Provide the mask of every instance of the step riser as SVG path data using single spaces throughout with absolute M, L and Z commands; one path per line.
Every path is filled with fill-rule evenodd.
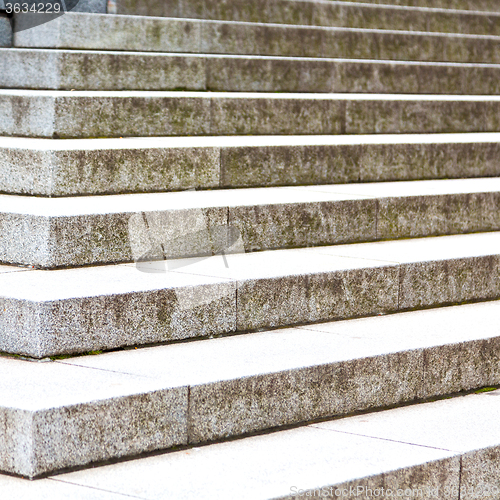
M 174 4 L 170 2 L 151 2 L 139 5 L 135 2 L 119 2 L 117 14 L 201 19 L 300 25 L 400 30 L 411 31 L 464 33 L 490 35 L 500 35 L 500 21 L 497 17 L 467 13 L 445 12 L 395 8 L 374 5 L 370 6 L 326 1 L 274 0 L 270 2 L 264 1 L 232 0 L 229 6 L 226 2 L 213 2 L 185 1 Z
M 91 150 L 79 149 L 77 144 L 74 149 L 46 151 L 37 150 L 36 145 L 16 148 L 0 147 L 0 191 L 5 193 L 55 196 L 131 193 L 202 189 L 327 184 L 362 182 L 500 176 L 500 143 L 483 143 L 415 144 L 389 144 L 323 145 L 214 147 L 162 147 L 138 149 L 106 149 L 98 144 Z
M 71 90 L 192 90 L 270 92 L 309 92 L 330 93 L 334 92 L 409 93 L 492 95 L 500 94 L 500 67 L 495 66 L 434 64 L 366 61 L 347 61 L 327 59 L 271 58 L 260 57 L 145 54 L 106 52 L 79 52 L 44 50 L 0 49 L 0 88 Z
M 349 0 L 347 1 L 358 3 L 383 4 L 432 8 L 454 9 L 461 10 L 474 10 L 492 12 L 500 12 L 500 6 L 496 0 Z
M 219 97 L 172 97 L 82 96 L 54 97 L 39 95 L 10 95 L 6 92 L 0 94 L 0 134 L 11 136 L 57 138 L 142 137 L 146 136 L 259 135 L 300 135 L 394 133 L 428 133 L 493 132 L 500 131 L 500 101 L 406 100 L 369 100 L 328 98 L 322 99 L 267 97 L 254 98 L 250 96 L 243 98 Z
M 186 20 L 163 19 L 142 17 L 121 17 L 78 14 L 66 14 L 48 23 L 14 34 L 14 47 L 147 51 L 156 52 L 253 55 L 395 60 L 410 61 L 461 62 L 476 63 L 500 63 L 500 38 L 482 38 L 473 36 L 388 33 L 364 30 L 283 26 L 258 26 L 247 24 Z M 21 26 L 24 20 L 22 15 L 16 19 L 16 26 Z M 88 33 L 96 34 L 89 38 Z
M 273 22 L 291 24 L 320 24 L 334 22 L 340 17 L 343 22 L 354 23 L 358 22 L 357 13 L 364 22 L 361 26 L 371 22 L 376 23 L 373 27 L 383 28 L 379 23 L 386 22 L 391 29 L 418 29 L 424 31 L 433 31 L 434 22 L 439 26 L 438 31 L 443 30 L 442 22 L 437 23 L 434 19 L 445 19 L 448 26 L 451 17 L 456 18 L 457 14 L 453 16 L 449 13 L 388 9 L 387 6 L 402 6 L 496 12 L 500 12 L 500 7 L 495 0 L 352 0 L 348 3 L 331 1 L 316 2 L 293 0 L 232 0 L 223 2 L 219 0 L 193 0 L 150 2 L 144 2 L 136 0 L 119 0 L 117 4 L 117 13 L 124 15 L 191 18 L 200 19 L 216 19 L 253 22 Z M 370 4 L 378 14 L 368 15 L 372 10 L 358 3 Z M 386 12 L 392 14 L 388 19 Z
M 61 469 L 180 445 L 201 443 L 315 419 L 341 415 L 365 409 L 373 409 L 484 386 L 500 384 L 499 357 L 500 339 L 496 337 L 491 339 L 465 342 L 398 352 L 308 367 L 186 387 L 161 388 L 161 381 L 156 381 L 157 389 L 151 388 L 148 393 L 105 399 L 99 401 L 35 411 L 1 408 L 0 417 L 11 426 L 10 437 L 1 444 L 0 468 L 5 471 L 29 477 L 34 477 Z M 33 436 L 26 435 L 25 429 L 35 429 Z M 99 427 L 88 424 L 99 420 Z
M 409 238 L 500 230 L 500 192 L 396 197 L 348 199 L 337 201 L 326 201 L 243 206 L 197 208 L 136 213 L 117 213 L 46 217 L 30 214 L 0 213 L 0 261 L 4 263 L 34 266 L 40 268 L 53 268 L 139 261 L 147 256 L 163 259 L 214 255 L 219 248 L 228 253 L 341 244 L 403 238 Z M 235 232 L 230 242 L 225 241 L 230 234 L 226 231 Z
M 118 347 L 208 336 L 226 333 L 365 316 L 378 313 L 444 305 L 477 300 L 492 300 L 500 297 L 499 255 L 490 255 L 410 263 L 378 262 L 376 268 L 368 261 L 340 258 L 344 263 L 355 268 L 332 270 L 339 258 L 327 256 L 328 266 L 321 271 L 287 273 L 272 277 L 259 273 L 258 264 L 253 278 L 215 278 L 207 279 L 183 273 L 195 272 L 212 276 L 221 276 L 220 271 L 199 272 L 188 266 L 174 272 L 144 274 L 129 264 L 127 272 L 117 269 L 129 280 L 112 292 L 85 292 L 86 298 L 64 297 L 64 293 L 74 285 L 71 279 L 76 271 L 56 271 L 54 276 L 42 271 L 21 272 L 14 277 L 3 275 L 1 282 L 4 308 L 0 317 L 1 351 L 41 358 L 47 356 L 110 349 Z M 11 296 L 11 287 L 24 283 L 23 293 L 32 293 L 40 287 L 59 287 L 58 298 L 41 300 Z M 294 257 L 312 260 L 310 265 L 315 265 L 314 253 Z M 175 284 L 175 280 L 193 278 L 194 284 Z M 116 282 L 116 275 L 106 279 L 103 273 L 101 280 Z M 350 253 L 346 248 L 341 256 Z M 142 283 L 137 290 L 135 282 Z

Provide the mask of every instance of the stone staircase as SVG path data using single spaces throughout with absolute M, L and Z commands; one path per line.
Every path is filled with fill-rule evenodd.
M 301 498 L 500 498 L 500 391 L 489 391 L 500 383 L 500 4 L 495 0 L 340 2 L 329 0 L 187 0 L 156 2 L 118 0 L 106 15 L 103 2 L 81 2 L 76 10 L 29 29 L 31 14 L 0 17 L 0 147 L 0 433 L 0 490 L 6 498 L 54 499 Z

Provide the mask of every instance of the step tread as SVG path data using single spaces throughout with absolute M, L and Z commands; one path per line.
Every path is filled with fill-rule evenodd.
M 189 343 L 118 352 L 49 362 L 28 363 L 22 360 L 0 358 L 0 404 L 5 415 L 23 414 L 38 421 L 34 445 L 27 441 L 19 424 L 13 424 L 14 438 L 38 449 L 34 475 L 68 466 L 178 445 L 208 441 L 301 421 L 341 414 L 358 409 L 373 408 L 499 383 L 498 362 L 495 346 L 500 342 L 495 326 L 500 302 L 492 302 L 339 322 Z M 94 420 L 106 415 L 106 436 L 86 424 L 86 415 L 91 415 Z M 8 448 L 18 469 L 9 471 L 30 475 L 19 467 L 24 448 L 18 448 L 10 442 Z M 326 389 L 334 380 L 321 384 L 321 397 L 316 393 L 319 380 L 329 380 L 327 373 L 336 378 L 344 376 L 347 384 Z M 140 418 L 134 408 L 149 401 L 155 405 Z M 138 419 L 144 433 L 130 442 L 130 436 Z M 382 394 L 378 385 L 392 384 L 395 390 Z M 121 434 L 127 437 L 120 446 L 109 446 Z M 0 460 L 4 471 L 10 459 L 4 455 Z M 289 394 L 279 405 L 277 395 Z M 53 452 L 54 456 L 46 456 L 45 446 Z M 103 447 L 99 440 L 105 440 L 108 446 Z M 444 381 L 436 381 L 445 372 Z M 73 434 L 79 428 L 77 440 Z
M 475 194 L 500 192 L 500 177 L 485 178 L 432 180 L 328 185 L 314 186 L 272 187 L 162 193 L 148 193 L 108 195 L 96 197 L 44 198 L 0 194 L 0 214 L 4 213 L 27 215 L 38 217 L 67 217 L 104 214 L 127 214 L 141 212 L 162 212 L 193 209 L 255 207 L 263 205 L 272 206 L 322 203 L 320 202 L 394 198 L 430 197 L 459 194 Z
M 43 480 L 39 487 L 42 491 L 50 483 L 56 488 L 71 488 L 75 493 L 84 488 L 98 488 L 97 499 L 109 499 L 111 494 L 126 495 L 133 491 L 143 498 L 233 498 L 236 489 L 239 498 L 250 499 L 290 498 L 302 489 L 302 497 L 318 488 L 332 489 L 353 487 L 355 497 L 359 485 L 362 494 L 368 489 L 418 489 L 433 490 L 427 498 L 432 498 L 436 490 L 448 498 L 457 500 L 460 487 L 467 491 L 477 491 L 486 484 L 494 494 L 498 491 L 498 466 L 493 454 L 498 450 L 500 439 L 496 424 L 500 401 L 498 390 L 488 394 L 472 395 L 355 417 L 219 444 L 61 475 L 56 480 Z M 20 480 L 5 478 L 4 482 L 16 492 L 28 488 Z M 482 467 L 473 468 L 475 461 L 481 461 Z

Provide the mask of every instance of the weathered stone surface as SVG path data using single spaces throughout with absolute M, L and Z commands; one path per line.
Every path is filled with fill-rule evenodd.
M 2 398 L 0 416 L 2 427 L 9 430 L 1 436 L 0 468 L 4 471 L 25 476 L 32 477 L 59 469 L 111 458 L 136 454 L 143 451 L 169 447 L 187 442 L 187 389 L 182 387 L 158 389 L 158 384 L 147 378 L 123 374 L 117 374 L 104 370 L 89 370 L 84 368 L 63 366 L 56 363 L 32 364 L 10 359 L 2 359 L 0 369 L 2 373 Z
M 8 18 L 2 15 L 0 11 L 0 47 L 12 47 L 12 30 L 11 25 Z
M 494 177 L 499 175 L 500 134 L 469 134 L 437 135 L 366 136 L 236 137 L 163 138 L 146 140 L 138 138 L 99 140 L 45 140 L 22 138 L 0 138 L 0 190 L 7 193 L 53 196 L 104 194 L 199 189 L 318 184 L 336 184 L 363 181 L 395 181 L 448 178 Z
M 0 84 L 5 88 L 80 90 L 187 90 L 281 92 L 367 92 L 372 93 L 493 94 L 500 93 L 499 65 L 494 65 L 404 62 L 400 61 L 353 60 L 340 59 L 258 56 L 241 56 L 132 52 L 79 50 L 29 49 L 0 49 Z
M 355 2 L 343 3 L 327 1 L 251 0 L 207 0 L 203 2 L 196 0 L 184 0 L 180 2 L 166 1 L 153 4 L 131 0 L 120 0 L 117 6 L 119 14 L 192 18 L 252 22 L 344 27 L 357 28 L 392 29 L 411 31 L 430 31 L 458 33 L 468 33 L 498 35 L 500 31 L 500 17 L 492 12 L 499 10 L 494 0 L 472 3 L 461 0 L 450 4 L 449 0 L 434 2 L 428 0 L 412 2 L 411 0 L 405 2 L 371 1 L 372 5 L 360 5 Z M 404 5 L 415 5 L 419 7 L 434 7 L 450 9 L 469 9 L 474 12 L 462 12 L 430 11 L 423 9 L 404 9 Z M 489 13 L 476 12 L 481 9 Z
M 133 487 L 142 497 L 164 499 L 172 498 L 187 499 L 204 494 L 212 498 L 230 498 L 236 489 L 240 490 L 239 497 L 244 500 L 254 499 L 257 494 L 261 498 L 304 498 L 306 491 L 324 487 L 328 492 L 351 485 L 375 489 L 380 487 L 417 486 L 443 490 L 458 485 L 459 469 L 459 458 L 445 451 L 331 432 L 307 427 L 182 451 L 64 475 L 57 478 L 66 481 L 77 491 L 78 487 L 97 492 L 105 491 L 98 499 L 108 500 L 108 491 L 126 495 Z M 12 486 L 10 491 L 23 491 Z M 450 496 L 450 500 L 457 500 L 459 496 Z M 186 484 L 187 475 L 191 480 Z M 13 479 L 7 478 L 2 484 Z M 302 496 L 294 496 L 300 491 Z M 33 483 L 42 485 L 43 481 Z
M 206 336 L 234 331 L 236 326 L 235 284 L 225 280 L 173 273 L 150 273 L 143 269 L 130 266 L 112 266 L 104 268 L 86 268 L 51 272 L 37 271 L 26 273 L 10 273 L 1 275 L 2 302 L 5 307 L 0 319 L 1 339 L 0 351 L 29 355 L 37 358 L 64 353 L 72 353 L 108 349 L 121 346 L 143 344 Z M 11 274 L 17 274 L 21 279 L 7 279 Z
M 125 136 L 226 135 L 340 134 L 466 132 L 494 132 L 500 130 L 500 100 L 495 97 L 467 96 L 458 97 L 377 95 L 357 94 L 288 94 L 264 93 L 132 92 L 82 92 L 2 90 L 0 96 L 1 133 L 5 135 L 62 138 L 120 137 Z
M 499 38 L 479 35 L 413 33 L 408 32 L 354 28 L 340 28 L 266 25 L 245 23 L 134 16 L 113 16 L 79 13 L 68 13 L 49 22 L 14 33 L 13 44 L 18 47 L 120 50 L 134 50 L 160 52 L 209 53 L 309 57 L 331 57 L 361 59 L 482 63 L 499 63 Z M 30 19 L 31 14 L 20 14 L 16 16 L 16 23 L 22 23 Z

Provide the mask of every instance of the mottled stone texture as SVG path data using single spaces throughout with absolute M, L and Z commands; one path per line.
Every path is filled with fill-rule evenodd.
M 214 93 L 203 96 L 188 93 L 179 95 L 134 94 L 92 96 L 74 93 L 53 94 L 24 91 L 1 91 L 0 96 L 0 132 L 5 135 L 56 138 L 90 138 L 94 137 L 208 135 L 321 135 L 344 134 L 493 132 L 500 131 L 500 100 L 441 100 L 437 97 L 429 99 L 404 99 L 379 97 L 371 99 L 327 97 L 317 98 L 295 96 L 288 98 L 266 94 L 237 98 Z
M 499 258 L 496 254 L 490 256 L 423 262 L 417 262 L 406 264 L 401 264 L 400 295 L 399 305 L 400 309 L 411 309 L 438 305 L 443 304 L 459 303 L 472 300 L 485 300 L 497 298 L 500 294 L 500 271 Z
M 331 319 L 338 319 L 371 314 L 383 311 L 393 311 L 397 309 L 397 290 L 398 268 L 390 266 L 378 268 L 361 269 L 310 274 L 298 274 L 268 279 L 250 279 L 238 282 L 237 307 L 238 313 L 237 330 L 249 330 L 267 327 L 283 326 L 300 323 L 307 323 Z M 304 260 L 309 257 L 304 254 Z M 309 258 L 314 259 L 312 253 Z M 350 297 L 357 297 L 353 301 Z
M 415 399 L 421 383 L 420 369 L 421 365 L 421 353 L 417 351 L 407 352 L 305 368 L 277 373 L 271 377 L 264 375 L 190 387 L 189 439 L 194 443 L 234 436 L 258 430 L 281 426 L 328 416 L 345 414 L 355 410 L 386 406 Z M 380 391 L 382 385 L 386 390 Z
M 0 67 L 0 84 L 5 88 L 80 90 L 191 90 L 269 92 L 318 92 L 322 93 L 339 92 L 469 94 L 498 94 L 500 90 L 499 68 L 495 66 L 460 64 L 432 64 L 398 61 L 389 62 L 369 60 L 356 60 L 264 57 L 256 56 L 218 56 L 194 54 L 184 55 L 169 53 L 145 53 L 101 51 L 57 51 L 42 49 L 1 50 Z
M 0 47 L 12 47 L 12 30 L 11 25 L 8 18 L 6 17 L 0 12 Z
M 186 147 L 180 148 L 157 145 L 153 147 L 109 148 L 97 142 L 92 149 L 73 148 L 44 151 L 28 143 L 23 147 L 0 147 L 0 190 L 7 193 L 52 196 L 111 194 L 131 192 L 173 191 L 222 187 L 227 188 L 327 184 L 338 184 L 362 181 L 388 181 L 451 178 L 492 177 L 500 175 L 500 146 L 498 142 L 473 143 L 369 144 L 337 145 L 233 146 L 218 144 L 211 147 Z M 490 194 L 491 202 L 495 202 L 494 195 Z M 486 195 L 479 198 L 486 200 Z
M 68 13 L 51 21 L 14 34 L 13 43 L 15 47 L 90 49 L 219 54 L 308 57 L 332 57 L 352 59 L 375 59 L 409 61 L 459 62 L 475 63 L 499 63 L 499 39 L 449 33 L 445 35 L 424 33 L 388 32 L 358 28 L 336 28 L 250 24 L 152 17 L 120 16 L 104 16 Z M 18 25 L 29 21 L 32 14 L 20 14 L 15 18 Z M 86 36 L 90 32 L 94 33 L 92 37 Z
M 412 6 L 480 10 L 491 12 L 500 10 L 494 0 L 489 0 L 469 2 L 465 0 L 437 0 L 395 0 L 390 2 L 386 0 L 370 0 L 371 6 L 356 4 L 357 0 L 350 4 L 345 3 L 341 4 L 330 2 L 271 0 L 204 0 L 164 1 L 160 3 L 150 3 L 139 0 L 118 0 L 118 14 L 173 17 L 182 17 L 236 21 L 326 26 L 341 26 L 353 28 L 366 28 L 417 31 L 430 31 L 458 33 L 469 33 L 499 35 L 500 31 L 498 16 L 478 15 L 474 13 L 456 13 L 419 11 L 407 9 L 396 9 L 392 6 Z

